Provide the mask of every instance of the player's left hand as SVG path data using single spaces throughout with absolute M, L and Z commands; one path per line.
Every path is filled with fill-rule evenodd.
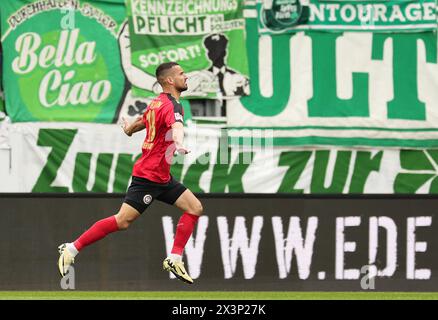
M 176 149 L 175 154 L 176 155 L 180 155 L 178 154 L 184 155 L 190 153 L 190 150 L 189 150 L 184 147 L 180 147 Z

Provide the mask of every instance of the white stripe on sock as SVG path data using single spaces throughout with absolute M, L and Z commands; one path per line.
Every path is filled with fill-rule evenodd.
M 67 243 L 66 248 L 70 253 L 74 258 L 79 252 L 76 248 L 73 243 Z

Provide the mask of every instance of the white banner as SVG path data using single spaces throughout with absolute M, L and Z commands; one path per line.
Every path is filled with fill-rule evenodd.
M 172 174 L 194 192 L 243 193 L 333 193 L 337 194 L 346 193 L 438 193 L 438 150 L 423 150 L 329 149 L 278 147 L 265 143 L 268 139 L 255 130 L 247 134 L 247 144 L 233 144 L 233 132 L 210 127 L 191 126 L 186 128 L 186 145 L 192 152 L 184 158 L 174 158 L 175 162 L 172 167 Z M 143 132 L 137 133 L 132 137 L 127 137 L 118 125 L 63 123 L 23 123 L 10 125 L 3 124 L 3 139 L 10 148 L 0 149 L 0 192 L 125 192 L 129 184 L 133 164 L 140 154 L 144 136 Z

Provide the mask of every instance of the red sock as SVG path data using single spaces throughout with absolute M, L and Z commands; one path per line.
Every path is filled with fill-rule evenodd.
M 176 230 L 173 247 L 171 253 L 181 255 L 187 242 L 190 237 L 199 218 L 199 216 L 185 212 L 184 212 L 179 221 Z
M 86 231 L 75 241 L 74 240 L 74 245 L 79 252 L 80 250 L 84 247 L 89 245 L 103 238 L 110 233 L 114 232 L 119 230 L 115 216 L 111 216 L 109 217 L 98 221 Z

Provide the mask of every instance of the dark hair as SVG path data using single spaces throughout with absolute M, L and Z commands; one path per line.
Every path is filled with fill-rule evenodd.
M 227 46 L 228 40 L 225 35 L 221 34 L 212 34 L 204 38 L 204 43 L 205 47 L 209 50 L 214 50 L 223 49 Z
M 165 72 L 166 71 L 179 64 L 175 62 L 166 62 L 159 65 L 156 70 L 156 78 L 159 79 L 159 77 L 163 76 Z

